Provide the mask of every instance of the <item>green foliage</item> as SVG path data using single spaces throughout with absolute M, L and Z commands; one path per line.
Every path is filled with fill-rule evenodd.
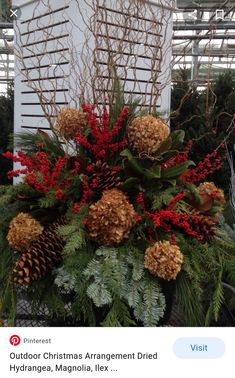
M 7 172 L 12 170 L 12 162 L 5 158 L 1 156 L 1 154 L 7 150 L 8 140 L 9 136 L 13 131 L 13 125 L 14 103 L 14 96 L 13 87 L 10 87 L 8 91 L 7 96 L 0 96 L 0 186 L 1 185 L 9 184 L 12 181 L 7 179 Z
M 204 325 L 208 326 L 213 320 L 217 321 L 219 316 L 220 310 L 224 300 L 223 292 L 222 281 L 227 275 L 227 269 L 234 271 L 230 274 L 234 277 L 235 243 L 230 244 L 219 239 L 215 240 L 212 244 L 202 243 L 194 239 L 190 243 L 182 238 L 179 244 L 181 249 L 184 254 L 184 261 L 182 269 L 176 281 L 176 299 L 183 311 L 185 323 L 188 326 Z
M 111 326 L 111 321 L 113 326 L 127 325 L 128 319 L 130 326 L 132 323 L 127 305 L 132 309 L 137 321 L 141 321 L 146 326 L 155 326 L 164 315 L 165 303 L 165 299 L 162 293 L 157 279 L 153 280 L 143 268 L 143 255 L 138 249 L 129 247 L 113 248 L 101 247 L 96 252 L 96 257 L 88 265 L 84 272 L 85 277 L 89 280 L 89 285 L 87 291 L 88 296 L 91 298 L 97 307 L 101 307 L 109 305 L 110 310 L 103 324 Z M 117 302 L 124 302 L 118 309 Z M 120 307 L 123 308 L 124 313 L 120 314 Z M 122 315 L 122 323 L 120 321 Z
M 8 0 L 1 0 L 1 6 L 0 21 L 3 22 L 12 22 L 12 21 L 11 10 L 10 12 L 12 2 Z
M 125 190 L 136 184 L 139 187 L 144 187 L 148 191 L 152 189 L 159 191 L 163 186 L 176 186 L 177 181 L 176 179 L 188 168 L 195 165 L 193 161 L 189 160 L 167 169 L 163 170 L 161 167 L 162 163 L 171 158 L 178 152 L 178 148 L 182 147 L 185 134 L 183 130 L 178 130 L 171 133 L 167 139 L 156 152 L 154 156 L 154 162 L 150 162 L 149 158 L 143 158 L 135 157 L 128 147 L 119 154 L 123 158 L 122 165 L 122 169 L 124 173 L 128 172 L 130 177 L 124 182 L 123 187 Z
M 84 246 L 86 242 L 85 239 L 84 221 L 87 215 L 87 206 L 83 206 L 82 208 L 81 206 L 79 213 L 75 215 L 70 212 L 68 213 L 68 217 L 70 221 L 69 223 L 63 226 L 60 226 L 58 230 L 59 234 L 62 236 L 66 243 L 64 249 L 64 254 L 66 255 L 73 254 Z
M 130 96 L 125 96 L 123 91 L 123 87 L 122 86 L 121 81 L 117 74 L 117 69 L 114 65 L 113 72 L 114 79 L 113 82 L 113 98 L 111 102 L 110 109 L 110 121 L 111 127 L 115 124 L 121 112 L 126 105 L 129 109 L 129 111 L 128 118 L 129 122 L 133 119 L 137 111 L 137 109 L 140 103 L 140 99 L 134 99 Z M 121 135 L 121 138 L 124 134 L 125 132 L 125 128 L 123 131 L 123 135 Z
M 164 141 L 156 152 L 155 154 L 155 158 L 159 158 L 162 160 L 160 161 L 165 161 L 169 159 L 173 156 L 174 156 L 176 151 L 178 151 L 178 149 L 182 147 L 185 137 L 185 131 L 183 130 L 175 130 L 169 134 L 168 138 Z
M 46 192 L 43 197 L 41 197 L 38 201 L 39 206 L 40 208 L 44 208 L 46 209 L 54 207 L 57 202 L 55 195 L 56 191 L 55 190 L 51 190 L 51 191 Z
M 55 135 L 51 136 L 47 134 L 39 129 L 37 133 L 23 132 L 14 135 L 14 139 L 12 143 L 13 143 L 15 147 L 24 151 L 30 154 L 35 153 L 38 149 L 37 145 L 41 145 L 40 150 L 46 153 L 48 157 L 53 158 L 60 156 L 64 156 L 65 154 L 61 144 L 58 139 Z
M 153 201 L 152 210 L 160 210 L 162 207 L 167 205 L 172 198 L 182 190 L 183 189 L 178 186 L 173 186 L 175 187 L 170 187 L 159 193 L 156 193 L 153 197 Z
M 190 167 L 195 166 L 195 164 L 191 161 L 186 161 L 186 162 L 178 164 L 177 166 L 164 170 L 164 171 L 161 176 L 164 178 L 172 178 L 180 176 L 186 169 Z
M 217 237 L 218 241 L 225 252 L 226 251 L 226 258 L 223 265 L 223 280 L 234 287 L 235 287 L 235 223 L 231 226 L 225 222 L 225 218 L 221 216 L 220 221 L 220 226 L 217 231 Z
M 227 72 L 219 76 L 214 83 L 209 89 L 209 101 L 207 104 L 207 90 L 200 92 L 190 84 L 187 70 L 180 70 L 176 78 L 177 82 L 174 84 L 171 96 L 172 115 L 171 118 L 171 129 L 174 131 L 182 128 L 185 131 L 186 141 L 192 139 L 194 143 L 190 152 L 190 158 L 196 162 L 203 160 L 206 154 L 214 150 L 221 143 L 226 139 L 228 145 L 228 149 L 232 152 L 235 141 L 234 132 L 231 132 L 231 124 L 234 114 L 235 84 L 231 73 Z M 229 188 L 230 174 L 229 166 L 226 161 L 223 168 L 223 176 L 220 171 L 208 177 L 208 181 L 212 181 L 227 192 Z
M 55 269 L 54 273 L 56 277 L 54 282 L 57 287 L 59 288 L 60 292 L 64 294 L 71 293 L 75 288 L 76 281 L 75 280 L 74 276 L 73 276 L 69 273 L 66 271 L 64 266 L 61 267 L 56 269 Z
M 21 199 L 22 200 L 26 198 L 33 198 L 35 195 L 35 191 L 34 191 L 27 186 L 27 184 L 23 183 L 18 183 L 20 184 L 12 185 L 0 186 L 0 206 L 9 204 Z
M 46 275 L 44 278 L 32 283 L 31 285 L 25 288 L 23 293 L 27 298 L 32 307 L 33 314 L 40 313 L 42 309 L 46 309 L 48 319 L 50 320 L 55 317 L 59 318 L 60 317 L 64 317 L 68 316 L 68 309 L 65 305 L 65 299 L 63 295 L 58 288 L 54 283 L 54 275 Z M 50 288 L 50 290 L 47 289 Z
M 116 297 L 115 297 L 113 301 L 109 311 L 105 318 L 102 322 L 101 325 L 104 327 L 120 327 L 125 326 L 123 327 L 134 326 L 136 324 L 132 317 L 130 313 L 130 309 L 120 298 Z
M 75 320 L 81 321 L 83 325 L 91 326 L 95 326 L 98 325 L 97 322 L 94 306 L 92 301 L 87 295 L 87 284 L 81 281 L 77 286 L 73 302 L 71 308 L 72 315 Z
M 3 318 L 7 313 L 8 326 L 13 326 L 15 317 L 16 309 L 16 297 L 10 277 L 11 275 L 11 267 L 14 261 L 14 256 L 13 252 L 9 247 L 6 241 L 5 233 L 1 229 L 0 234 L 0 253 L 1 257 L 0 262 L 0 318 Z

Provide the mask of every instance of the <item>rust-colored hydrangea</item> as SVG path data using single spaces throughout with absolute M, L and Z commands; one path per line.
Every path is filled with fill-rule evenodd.
M 181 269 L 181 266 L 183 262 L 183 255 L 180 250 L 180 248 L 176 245 L 171 244 L 169 241 L 162 241 L 154 243 L 154 246 L 148 248 L 145 253 L 145 259 L 144 264 L 151 274 L 160 278 L 167 280 L 175 280 L 177 276 Z
M 21 251 L 28 247 L 30 243 L 38 239 L 38 237 L 42 234 L 43 230 L 43 226 L 28 213 L 19 213 L 11 222 L 9 226 L 9 230 L 8 232 L 7 239 L 11 247 L 15 248 L 17 251 Z

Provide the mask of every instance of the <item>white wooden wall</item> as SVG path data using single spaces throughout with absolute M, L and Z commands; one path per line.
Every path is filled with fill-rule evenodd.
M 15 132 L 25 129 L 34 130 L 38 128 L 49 130 L 59 108 L 69 106 L 78 106 L 81 96 L 89 97 L 94 96 L 98 101 L 102 102 L 103 91 L 111 88 L 109 64 L 111 53 L 118 74 L 124 86 L 125 92 L 136 97 L 142 97 L 142 106 L 148 108 L 157 85 L 160 94 L 157 101 L 157 110 L 169 112 L 170 106 L 170 75 L 172 20 L 172 12 L 170 8 L 174 1 L 167 0 L 146 1 L 146 7 L 151 6 L 151 12 L 146 16 L 137 15 L 134 3 L 126 0 L 127 7 L 133 4 L 133 13 L 131 14 L 131 24 L 127 24 L 130 17 L 118 8 L 118 1 L 110 0 L 36 0 L 32 1 L 14 0 L 13 4 L 21 7 L 21 17 L 15 23 L 15 44 L 16 48 L 15 69 Z M 95 29 L 95 35 L 88 31 L 91 23 Z M 95 15 L 90 5 L 97 5 Z M 96 73 L 96 81 L 91 79 Z M 97 77 L 97 66 L 99 71 Z

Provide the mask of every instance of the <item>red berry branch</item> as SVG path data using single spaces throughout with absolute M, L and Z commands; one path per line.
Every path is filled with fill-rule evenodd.
M 187 145 L 184 149 L 183 152 L 179 152 L 172 158 L 168 160 L 161 165 L 162 170 L 168 169 L 176 166 L 188 160 L 188 156 L 190 151 L 192 147 L 193 142 L 190 140 Z
M 197 166 L 195 168 L 186 170 L 181 177 L 180 176 L 181 181 L 189 183 L 196 183 L 205 180 L 207 176 L 221 169 L 223 165 L 223 161 L 225 160 L 225 156 L 223 157 L 219 156 L 219 154 L 218 150 L 215 150 L 211 153 L 206 155 L 206 156 L 202 161 L 198 162 Z M 223 144 L 219 147 L 224 148 Z
M 174 227 L 181 229 L 184 233 L 188 235 L 196 238 L 200 241 L 203 241 L 203 236 L 197 233 L 193 228 L 193 223 L 190 215 L 186 213 L 179 213 L 172 209 L 162 209 L 153 213 L 146 210 L 143 195 L 141 191 L 138 196 L 137 201 L 141 206 L 141 208 L 145 215 L 152 220 L 156 228 L 161 228 L 167 233 L 172 233 Z
M 123 123 L 129 111 L 130 110 L 126 107 L 123 109 L 115 125 L 110 130 L 109 123 L 109 116 L 106 107 L 104 107 L 102 112 L 100 124 L 97 118 L 97 114 L 94 112 L 94 108 L 87 105 L 83 105 L 83 111 L 88 114 L 88 127 L 90 131 L 89 137 L 84 136 L 82 133 L 78 132 L 75 139 L 81 146 L 89 152 L 97 159 L 105 159 L 108 157 L 113 156 L 114 153 L 123 149 L 127 146 L 128 143 L 127 138 L 115 143 L 115 139 L 118 139 L 120 130 Z
M 79 165 L 77 162 L 74 167 L 71 171 L 66 169 L 67 167 L 68 160 L 67 156 L 59 157 L 55 160 L 52 163 L 44 152 L 38 151 L 30 157 L 23 152 L 19 150 L 16 155 L 8 151 L 2 155 L 16 163 L 20 163 L 23 168 L 7 172 L 9 178 L 21 176 L 23 173 L 24 177 L 24 181 L 32 188 L 42 193 L 45 193 L 51 190 L 57 190 L 55 195 L 58 200 L 63 199 L 64 195 L 64 190 L 67 188 L 71 181 L 72 174 L 77 173 L 79 169 Z

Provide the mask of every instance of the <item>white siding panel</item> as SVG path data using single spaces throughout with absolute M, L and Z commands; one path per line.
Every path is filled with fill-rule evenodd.
M 69 74 L 69 65 L 68 63 L 66 64 L 59 65 L 61 64 L 59 64 L 42 68 L 38 68 L 34 69 L 29 68 L 31 69 L 24 68 L 23 70 L 23 74 L 27 74 L 27 78 L 30 80 L 47 80 L 48 78 L 59 77 L 67 77 Z M 27 79 L 23 79 L 23 81 L 25 80 Z
M 21 116 L 21 123 L 20 125 L 21 129 L 37 130 L 39 128 L 45 129 L 49 129 L 49 124 L 47 120 L 43 117 L 31 117 L 33 116 L 26 117 L 22 115 Z M 33 114 L 33 109 L 32 112 Z
M 66 97 L 66 91 L 54 91 L 53 89 L 53 93 L 49 92 L 50 91 L 45 91 L 39 95 L 43 96 L 45 102 L 49 102 L 52 101 L 56 103 L 60 103 L 63 104 L 68 102 Z M 38 105 L 36 106 L 41 106 L 39 102 L 39 98 L 37 94 L 33 91 L 28 89 L 27 90 L 23 92 L 23 95 L 21 105 L 27 104 L 30 103 L 34 103 Z

